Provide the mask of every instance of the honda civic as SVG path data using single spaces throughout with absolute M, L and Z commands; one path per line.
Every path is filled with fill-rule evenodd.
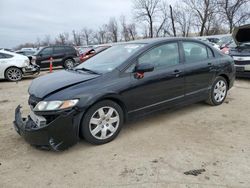
M 40 77 L 34 80 L 31 84 L 28 91 L 30 96 L 28 103 L 30 107 L 30 115 L 26 118 L 22 118 L 21 106 L 16 107 L 14 125 L 17 132 L 29 143 L 40 148 L 47 148 L 57 151 L 66 149 L 75 144 L 82 138 L 90 143 L 99 145 L 107 143 L 116 138 L 125 122 L 133 118 L 137 118 L 159 110 L 170 109 L 189 104 L 201 101 L 205 101 L 209 104 L 215 106 L 223 103 L 227 95 L 228 90 L 232 87 L 235 79 L 235 72 L 234 61 L 230 56 L 224 55 L 208 44 L 202 42 L 194 39 L 176 38 L 162 38 L 160 39 L 150 39 L 117 44 L 113 46 L 76 67 L 68 70 L 64 70 Z

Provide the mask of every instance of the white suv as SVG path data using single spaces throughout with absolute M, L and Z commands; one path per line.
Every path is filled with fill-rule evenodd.
M 41 72 L 39 66 L 35 65 L 30 65 L 28 57 L 14 53 L 3 50 L 0 50 L 0 79 L 6 79 L 10 81 L 20 81 L 24 75 L 29 75 L 37 73 Z

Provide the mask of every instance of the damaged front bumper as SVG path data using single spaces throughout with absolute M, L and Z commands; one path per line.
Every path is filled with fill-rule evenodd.
M 19 135 L 20 135 L 30 144 L 39 148 L 46 149 L 51 149 L 57 151 L 64 150 L 77 143 L 79 139 L 79 125 L 81 118 L 81 114 L 75 110 L 72 110 L 68 112 L 63 112 L 59 115 L 55 116 L 54 120 L 50 120 L 45 126 L 39 126 L 32 120 L 30 116 L 23 118 L 21 112 L 21 106 L 19 105 L 15 111 L 15 117 L 14 126 Z

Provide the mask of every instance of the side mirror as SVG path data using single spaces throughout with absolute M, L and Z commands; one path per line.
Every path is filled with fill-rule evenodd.
M 154 65 L 147 63 L 143 64 L 140 64 L 136 66 L 134 72 L 139 73 L 152 72 L 154 69 Z

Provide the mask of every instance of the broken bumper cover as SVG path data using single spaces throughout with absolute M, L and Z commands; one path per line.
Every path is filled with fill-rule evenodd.
M 77 143 L 79 139 L 79 129 L 80 115 L 74 110 L 68 112 L 64 112 L 58 116 L 52 121 L 45 126 L 39 128 L 34 121 L 28 115 L 28 118 L 22 118 L 21 109 L 20 104 L 15 111 L 15 117 L 14 126 L 19 135 L 20 135 L 30 144 L 39 148 L 46 149 L 51 149 L 57 151 L 64 150 Z
M 40 66 L 36 65 L 30 65 L 28 66 L 23 68 L 22 70 L 25 76 L 28 75 L 39 74 L 40 72 Z

